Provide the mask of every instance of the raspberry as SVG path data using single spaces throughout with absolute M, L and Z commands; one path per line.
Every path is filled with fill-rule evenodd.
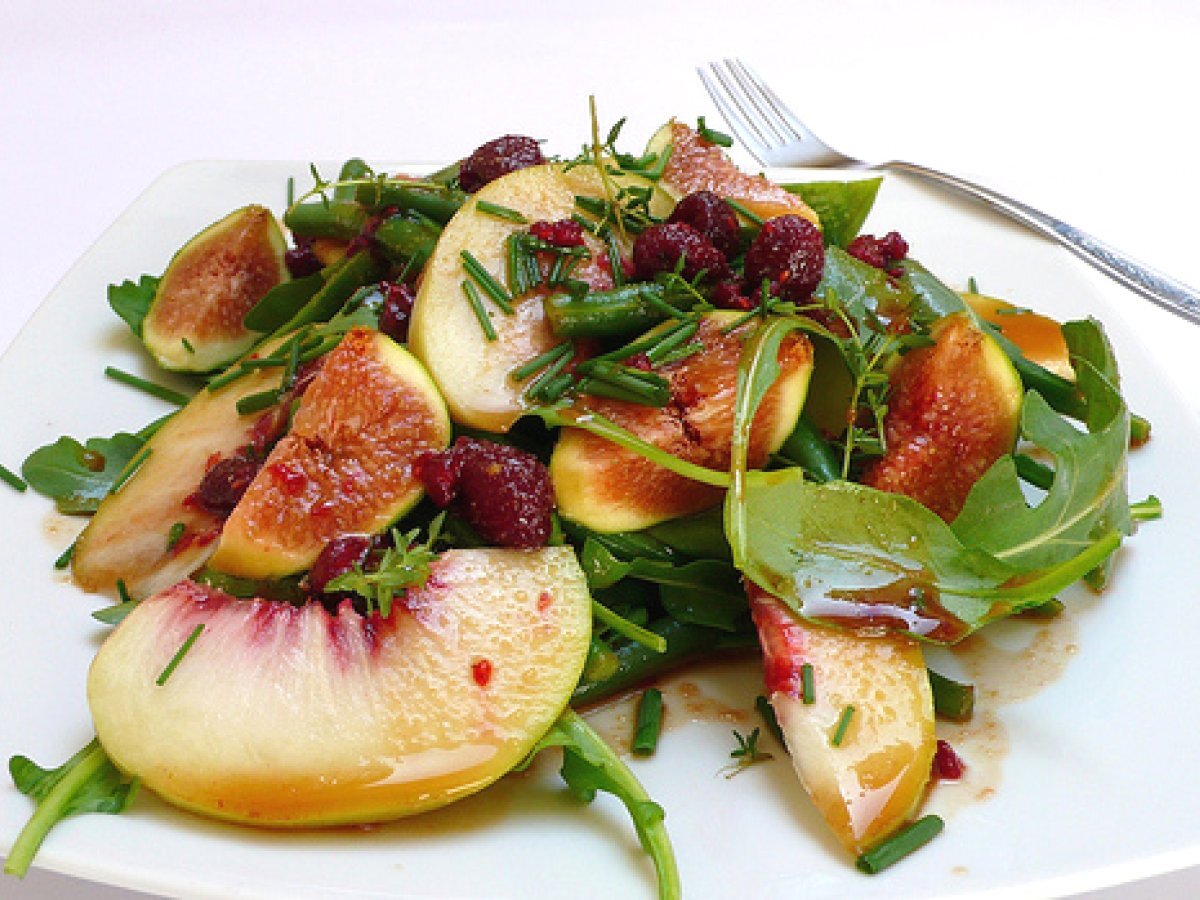
M 532 224 L 529 229 L 531 235 L 536 238 L 554 246 L 563 248 L 584 246 L 583 229 L 579 222 L 569 219 L 564 219 L 553 222 L 540 221 Z
M 703 270 L 709 279 L 714 280 L 725 277 L 728 273 L 728 267 L 724 256 L 706 237 L 690 225 L 683 223 L 666 223 L 652 226 L 638 235 L 633 248 L 633 259 L 638 278 L 648 281 L 661 272 L 674 272 L 679 262 L 683 258 L 682 276 L 690 282 Z
M 727 259 L 737 253 L 741 239 L 740 227 L 734 209 L 719 196 L 711 191 L 698 191 L 683 198 L 668 217 L 667 222 L 688 224 L 706 237 Z
M 859 235 L 849 245 L 846 250 L 850 255 L 869 265 L 887 271 L 891 274 L 898 274 L 894 271 L 897 264 L 907 256 L 909 248 L 907 243 L 898 232 L 892 231 L 880 238 L 869 235 Z
M 415 297 L 411 288 L 406 284 L 388 282 L 383 289 L 384 300 L 379 315 L 379 330 L 401 344 L 406 340 L 408 327 Z
M 212 513 L 223 518 L 229 515 L 241 499 L 260 469 L 260 463 L 245 456 L 233 456 L 219 461 L 205 472 L 197 490 L 193 496 L 200 506 Z
M 524 168 L 544 163 L 545 159 L 536 140 L 527 136 L 507 135 L 482 144 L 460 164 L 459 183 L 463 190 L 473 193 L 499 177 Z
M 965 765 L 952 747 L 947 741 L 939 739 L 936 744 L 935 754 L 932 763 L 932 774 L 937 778 L 944 780 L 958 780 L 962 778 L 965 772 Z
M 820 231 L 808 220 L 796 215 L 785 215 L 766 221 L 745 255 L 745 286 L 748 296 L 758 296 L 764 279 L 770 283 L 771 293 L 786 301 L 799 302 L 809 298 L 821 280 L 824 264 L 824 243 Z
M 758 300 L 745 296 L 742 291 L 741 286 L 736 280 L 729 279 L 719 282 L 713 290 L 711 300 L 714 306 L 725 309 L 747 311 L 758 305 Z
M 505 547 L 530 548 L 545 545 L 550 536 L 554 504 L 553 489 L 547 468 L 536 456 L 514 447 L 461 436 L 447 452 L 425 454 L 419 458 L 417 471 L 432 501 L 439 506 L 450 505 L 487 543 Z

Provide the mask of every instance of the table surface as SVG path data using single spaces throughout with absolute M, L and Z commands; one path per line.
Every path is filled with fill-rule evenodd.
M 1200 78 L 1200 7 L 1190 0 L 1072 2 L 997 0 L 967 4 L 947 0 L 745 3 L 662 4 L 616 0 L 572 12 L 573 4 L 521 1 L 484 7 L 465 0 L 425 4 L 360 0 L 351 5 L 293 0 L 283 3 L 44 0 L 0 6 L 0 192 L 7 209 L 0 221 L 0 265 L 5 281 L 0 327 L 2 351 L 72 263 L 155 177 L 180 162 L 197 159 L 306 159 L 449 160 L 502 133 L 533 133 L 557 152 L 572 152 L 587 133 L 587 95 L 594 94 L 604 121 L 628 115 L 630 135 L 645 135 L 667 117 L 720 119 L 694 73 L 698 64 L 728 55 L 747 59 L 829 141 L 867 159 L 908 159 L 961 174 L 1034 204 L 1189 284 L 1200 285 L 1200 244 L 1193 214 L 1200 196 L 1194 170 L 1200 138 L 1192 95 Z M 36 870 L 22 884 L 5 878 L 0 893 L 15 900 L 85 897 L 100 900 L 141 896 Z M 1195 327 L 1158 313 L 1130 293 L 1128 315 L 1155 329 L 1155 346 L 1200 366 Z M 1090 894 L 1104 900 L 1193 896 L 1200 892 L 1200 870 Z

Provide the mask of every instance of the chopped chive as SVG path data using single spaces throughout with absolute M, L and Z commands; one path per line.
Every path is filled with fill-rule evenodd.
M 167 550 L 169 551 L 174 549 L 186 532 L 186 525 L 182 522 L 175 522 L 169 530 L 167 540 Z
M 592 377 L 587 377 L 580 380 L 576 386 L 576 393 L 585 395 L 603 397 L 633 403 L 637 405 L 659 407 L 664 406 L 666 401 L 658 402 L 659 398 L 642 386 L 632 388 L 626 385 L 619 385 Z
M 1149 495 L 1145 500 L 1129 504 L 1129 510 L 1133 519 L 1138 522 L 1156 520 L 1162 518 L 1163 508 L 1161 500 L 1156 495 Z
M 847 705 L 842 711 L 830 742 L 833 747 L 840 747 L 848 729 L 855 710 L 854 705 Z
M 190 354 L 195 354 L 195 348 L 186 337 L 181 337 L 181 344 L 186 352 Z
M 928 669 L 928 674 L 935 712 L 937 716 L 955 721 L 966 721 L 972 717 L 974 706 L 974 686 L 968 683 L 959 682 Z
M 23 479 L 0 463 L 0 479 L 19 492 L 25 492 L 29 486 Z
M 202 623 L 195 626 L 195 627 L 157 678 L 155 682 L 156 686 L 163 686 L 173 673 L 206 626 Z
M 720 330 L 724 336 L 737 330 L 760 315 L 760 309 L 757 307 L 748 312 Z
M 544 367 L 554 362 L 561 356 L 570 352 L 571 346 L 570 341 L 564 341 L 547 351 L 531 359 L 510 373 L 510 377 L 516 381 L 524 380 Z
M 1017 453 L 1012 456 L 1018 476 L 1030 484 L 1043 490 L 1049 490 L 1053 483 L 1055 476 L 1055 472 L 1053 468 L 1023 453 Z
M 122 579 L 117 579 L 116 586 L 119 599 L 121 603 L 131 604 L 135 602 L 129 593 L 125 581 Z
M 465 248 L 460 254 L 464 269 L 470 278 L 474 280 L 482 291 L 507 315 L 513 314 L 512 299 L 505 287 Z
M 171 412 L 153 421 L 134 434 L 135 436 L 144 441 L 148 441 L 170 420 L 176 415 L 176 411 Z
M 602 384 L 640 398 L 635 401 L 644 405 L 663 406 L 670 401 L 670 391 L 668 381 L 657 374 L 601 361 L 589 361 L 576 367 L 580 373 L 587 376 L 587 390 L 582 382 L 579 391 L 600 396 L 614 396 L 603 391 Z
M 677 362 L 702 352 L 706 349 L 702 343 L 696 342 L 692 342 L 671 352 L 655 361 L 657 365 L 664 366 Z
M 786 749 L 786 742 L 773 707 L 765 696 L 759 695 L 755 701 L 755 707 L 771 733 L 778 743 Z
M 694 324 L 692 320 L 680 320 L 671 324 L 661 332 L 640 338 L 615 350 L 614 350 L 593 358 L 597 360 L 604 360 L 619 361 L 643 352 L 647 352 L 661 343 L 680 330 Z
M 138 470 L 152 452 L 152 448 L 147 445 L 142 448 L 126 465 L 118 475 L 110 489 L 110 494 L 114 494 L 118 492 Z
M 537 279 L 531 279 L 528 260 L 531 255 L 526 245 L 521 239 L 521 233 L 512 233 L 506 240 L 506 275 L 511 293 L 516 297 L 525 295 L 536 286 Z
M 483 304 L 482 299 L 474 283 L 469 280 L 464 280 L 461 285 L 462 290 L 468 301 L 488 341 L 496 341 L 498 337 L 497 333 L 489 315 Z
M 206 388 L 209 392 L 214 392 L 222 388 L 248 374 L 250 370 L 246 364 L 239 364 L 214 377 L 207 383 Z
M 476 201 L 476 209 L 480 212 L 518 224 L 528 224 L 528 219 L 521 213 L 508 207 L 482 200 Z
M 281 395 L 281 390 L 277 388 L 248 395 L 239 399 L 236 404 L 236 409 L 239 415 L 246 415 L 266 409 L 278 402 Z
M 699 327 L 699 323 L 694 321 L 684 321 L 678 328 L 674 329 L 655 345 L 646 351 L 646 355 L 652 362 L 657 364 L 664 357 L 669 355 L 695 335 Z
M 295 181 L 293 176 L 288 176 L 286 184 L 286 197 L 287 207 L 289 208 L 294 204 L 295 198 Z
M 67 568 L 70 564 L 75 551 L 77 541 L 73 541 L 54 561 L 53 566 L 56 570 L 62 570 Z
M 866 874 L 876 874 L 897 862 L 926 844 L 943 830 L 944 822 L 939 816 L 930 814 L 914 822 L 882 843 L 859 856 L 855 864 L 860 871 Z
M 804 704 L 809 705 L 813 704 L 815 700 L 814 669 L 811 663 L 804 663 L 801 668 L 801 682 L 802 690 L 801 697 Z
M 606 254 L 608 259 L 610 271 L 614 287 L 619 288 L 625 285 L 625 275 L 620 250 L 611 229 L 605 228 L 601 235 L 605 243 Z
M 558 401 L 574 383 L 574 377 L 568 373 L 562 373 L 549 380 L 539 387 L 536 397 L 530 397 L 540 403 L 552 404 Z
M 635 733 L 632 742 L 631 749 L 634 754 L 642 756 L 651 755 L 655 752 L 662 728 L 663 705 L 661 691 L 655 688 L 649 688 L 642 693 L 637 707 Z
M 561 355 L 550 364 L 528 387 L 525 393 L 528 398 L 537 402 L 546 402 L 545 395 L 551 385 L 557 385 L 559 379 L 565 376 L 568 380 L 568 384 L 573 382 L 573 377 L 563 372 L 573 358 L 573 353 L 568 352 Z
M 186 395 L 111 366 L 105 368 L 104 373 L 107 377 L 179 406 L 183 406 L 187 404 L 190 398 Z
M 591 604 L 593 616 L 601 622 L 623 636 L 657 653 L 664 653 L 667 649 L 667 643 L 665 638 L 621 616 L 598 601 L 593 599 Z
M 975 276 L 969 276 L 967 284 L 969 293 L 975 294 L 979 294 L 978 285 Z
M 752 223 L 753 225 L 761 227 L 764 223 L 764 219 L 753 212 L 742 204 L 730 198 L 725 198 L 725 201 L 740 215 Z
M 261 370 L 273 368 L 280 368 L 286 365 L 285 361 L 270 356 L 257 359 L 251 359 L 243 361 L 240 365 L 246 369 L 255 370 Z

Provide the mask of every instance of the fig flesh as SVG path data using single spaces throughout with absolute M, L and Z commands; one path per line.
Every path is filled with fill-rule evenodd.
M 419 362 L 390 338 L 379 332 L 357 327 L 346 334 L 339 345 L 326 356 L 319 371 L 304 393 L 288 434 L 277 443 L 225 524 L 210 566 L 224 573 L 248 579 L 274 579 L 309 568 L 327 543 L 338 535 L 378 533 L 418 502 L 424 490 L 413 466 L 418 454 L 447 447 L 450 436 L 450 420 L 437 389 Z
M 251 205 L 235 211 L 195 236 L 175 254 L 161 279 L 153 301 L 142 324 L 142 341 L 158 363 L 169 371 L 208 372 L 224 366 L 245 353 L 262 336 L 244 328 L 243 317 L 272 288 L 289 278 L 285 261 L 286 243 L 273 214 L 262 206 Z
M 694 339 L 706 346 L 704 351 L 656 369 L 669 382 L 671 401 L 662 408 L 597 397 L 582 397 L 576 405 L 584 411 L 599 413 L 643 439 L 680 458 L 716 470 L 729 469 L 738 362 L 742 352 L 742 342 L 751 325 L 725 332 L 742 314 L 724 310 L 703 316 Z M 564 428 L 551 458 L 550 469 L 560 514 L 595 531 L 610 532 L 640 529 L 720 504 L 724 492 L 673 473 L 640 455 L 578 428 Z M 812 347 L 806 338 L 796 333 L 785 340 L 778 355 L 782 374 L 767 393 L 757 413 L 752 431 L 749 464 L 759 468 L 793 431 L 803 405 L 812 364 Z
M 171 803 L 218 818 L 273 827 L 376 822 L 433 809 L 479 790 L 498 779 L 524 757 L 562 711 L 580 675 L 589 644 L 592 608 L 583 573 L 569 547 L 536 550 L 450 550 L 434 563 L 426 585 L 397 598 L 390 617 L 361 617 L 345 601 L 335 615 L 314 602 L 301 607 L 259 599 L 244 601 L 186 580 L 139 604 L 104 642 L 88 674 L 88 698 L 100 741 L 114 764 Z M 192 643 L 180 658 L 179 649 L 195 633 Z

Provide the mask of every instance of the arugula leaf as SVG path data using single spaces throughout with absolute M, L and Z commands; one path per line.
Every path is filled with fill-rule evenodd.
M 660 900 L 676 900 L 682 896 L 680 883 L 672 846 L 664 824 L 664 812 L 661 806 L 654 802 L 633 774 L 617 755 L 578 714 L 568 707 L 516 770 L 526 769 L 536 754 L 551 747 L 563 747 L 563 761 L 560 772 L 572 793 L 584 803 L 591 803 L 599 790 L 611 793 L 623 803 L 631 816 L 641 845 L 652 860 L 656 870 Z
M 8 765 L 16 788 L 37 802 L 36 809 L 16 839 L 5 863 L 4 873 L 23 877 L 46 836 L 58 821 L 77 813 L 94 812 L 116 814 L 125 810 L 136 794 L 137 782 L 125 780 L 108 758 L 97 740 L 93 740 L 57 769 L 43 769 L 24 756 L 13 756 Z
M 110 438 L 90 438 L 83 444 L 68 436 L 61 437 L 55 442 L 34 450 L 22 465 L 22 474 L 32 488 L 53 500 L 59 512 L 66 514 L 91 514 L 109 493 L 123 471 L 145 444 L 145 440 L 138 435 L 119 432 Z
M 107 290 L 108 303 L 115 313 L 125 321 L 136 336 L 141 338 L 143 322 L 154 300 L 161 278 L 157 276 L 142 275 L 137 282 L 127 280 L 118 285 L 110 285 Z
M 841 182 L 827 181 L 782 185 L 786 190 L 799 196 L 817 213 L 821 223 L 826 245 L 845 247 L 857 236 L 873 205 L 883 178 L 875 178 Z
M 274 331 L 290 319 L 324 286 L 325 282 L 320 272 L 282 282 L 270 289 L 244 316 L 243 325 L 246 329 L 265 333 Z

